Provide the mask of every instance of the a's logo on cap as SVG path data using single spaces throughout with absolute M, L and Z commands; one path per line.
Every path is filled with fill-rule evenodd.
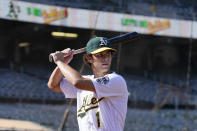
M 107 42 L 109 41 L 103 39 L 102 37 L 100 40 L 100 46 L 107 46 Z

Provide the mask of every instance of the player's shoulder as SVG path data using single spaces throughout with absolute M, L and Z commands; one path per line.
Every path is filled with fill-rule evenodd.
M 121 82 L 121 81 L 125 83 L 126 83 L 126 82 L 123 76 L 115 72 L 112 72 L 102 77 L 96 78 L 94 78 L 94 75 L 83 75 L 84 78 L 86 78 L 100 80 L 100 79 L 105 80 L 103 79 L 112 80 L 117 82 Z
M 123 76 L 115 72 L 113 72 L 107 75 L 115 77 L 119 77 L 123 79 L 124 79 Z
M 127 85 L 125 80 L 123 76 L 119 74 L 115 73 L 117 72 L 113 72 L 109 74 L 108 75 L 110 79 L 108 80 L 110 80 L 112 85 L 115 86 L 117 86 L 121 88 L 122 90 L 123 88 L 123 86 L 125 90 L 123 91 L 127 92 Z
M 121 81 L 125 82 L 125 80 L 123 76 L 115 72 L 111 72 L 113 73 L 108 74 L 109 77 L 114 78 Z

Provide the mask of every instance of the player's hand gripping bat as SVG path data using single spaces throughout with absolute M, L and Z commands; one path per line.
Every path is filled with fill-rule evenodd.
M 108 42 L 112 45 L 120 44 L 125 43 L 131 41 L 137 37 L 138 35 L 138 33 L 136 32 L 131 32 L 129 33 L 128 33 L 114 37 L 107 39 Z M 74 55 L 77 54 L 82 53 L 86 51 L 86 47 L 82 48 L 81 48 L 74 51 Z M 50 62 L 54 62 L 52 54 L 49 55 L 49 60 Z

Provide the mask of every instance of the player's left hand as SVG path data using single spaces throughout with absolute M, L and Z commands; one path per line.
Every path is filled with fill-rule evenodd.
M 66 49 L 60 52 L 62 52 L 64 56 L 64 63 L 69 64 L 72 59 L 73 59 L 74 51 L 75 50 L 71 50 L 72 49 L 68 48 Z

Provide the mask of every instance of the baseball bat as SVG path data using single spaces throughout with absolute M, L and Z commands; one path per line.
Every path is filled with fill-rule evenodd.
M 138 35 L 138 33 L 136 32 L 132 32 L 124 34 L 118 36 L 107 39 L 108 42 L 112 45 L 121 44 L 131 41 L 137 37 Z M 82 48 L 81 48 L 74 51 L 74 55 L 85 52 L 86 51 L 86 47 Z M 52 54 L 49 55 L 49 60 L 51 63 L 54 62 Z

